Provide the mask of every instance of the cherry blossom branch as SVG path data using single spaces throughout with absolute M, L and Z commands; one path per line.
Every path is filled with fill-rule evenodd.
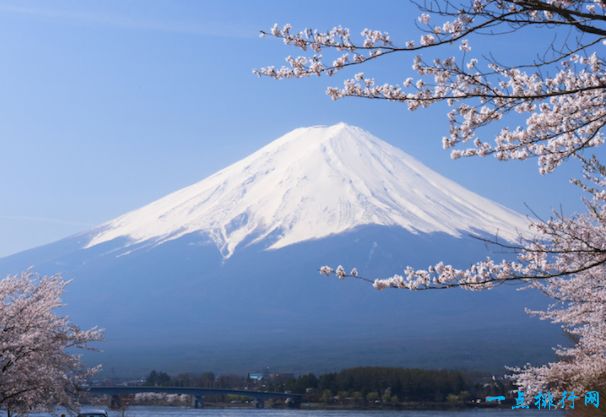
M 383 290 L 388 288 L 397 289 L 406 289 L 416 291 L 449 289 L 453 288 L 476 289 L 489 289 L 506 282 L 544 280 L 565 277 L 593 269 L 606 263 L 606 254 L 603 258 L 578 268 L 539 275 L 501 275 L 504 270 L 508 272 L 518 269 L 511 264 L 501 263 L 489 269 L 485 265 L 490 264 L 491 260 L 475 264 L 467 270 L 457 269 L 450 265 L 438 264 L 425 270 L 419 270 L 405 269 L 405 276 L 395 274 L 389 278 L 371 279 L 361 276 L 356 273 L 345 273 L 344 267 L 340 265 L 335 269 L 329 266 L 323 266 L 318 270 L 322 275 L 329 276 L 333 275 L 342 280 L 348 278 L 357 279 L 371 284 L 376 290 Z M 482 271 L 483 276 L 488 275 L 488 278 L 477 279 L 479 275 L 465 274 L 469 271 Z M 458 281 L 447 283 L 458 278 L 465 278 Z
M 403 46 L 396 46 L 387 32 L 363 29 L 360 42 L 354 42 L 348 28 L 338 27 L 326 32 L 308 29 L 294 34 L 290 25 L 274 26 L 270 32 L 263 32 L 305 52 L 310 51 L 311 56 L 287 57 L 288 65 L 278 69 L 272 66 L 254 70 L 257 75 L 280 79 L 327 75 L 331 76 L 349 67 L 358 66 L 394 53 L 407 53 L 458 44 L 463 62 L 459 65 L 453 56 L 435 59 L 429 64 L 419 56 L 414 57 L 413 67 L 416 77 L 407 77 L 401 84 L 381 83 L 361 72 L 343 81 L 343 87 L 329 87 L 326 93 L 334 100 L 351 97 L 405 103 L 410 111 L 444 102 L 453 109 L 447 114 L 450 122 L 449 135 L 442 139 L 444 149 L 451 149 L 452 158 L 491 155 L 501 160 L 537 158 L 541 174 L 551 172 L 569 158 L 604 143 L 603 130 L 606 114 L 606 74 L 603 60 L 592 50 L 606 40 L 606 29 L 600 26 L 604 20 L 605 4 L 601 1 L 470 0 L 456 5 L 448 1 L 433 1 L 430 7 L 424 6 L 418 20 L 425 28 L 419 41 L 407 40 Z M 553 56 L 528 64 L 513 66 L 498 64 L 494 58 L 483 65 L 478 58 L 466 58 L 471 51 L 470 37 L 504 26 L 513 28 L 567 26 L 581 33 L 576 45 L 550 46 Z M 525 126 L 501 127 L 493 145 L 479 138 L 482 129 L 516 113 L 526 114 Z M 324 50 L 343 53 L 328 63 L 322 54 Z M 435 17 L 448 19 L 432 27 L 430 21 Z M 494 36 L 501 36 L 505 33 L 488 32 Z

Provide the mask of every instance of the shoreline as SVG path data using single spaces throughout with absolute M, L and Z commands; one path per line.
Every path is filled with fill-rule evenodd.
M 497 405 L 473 404 L 427 403 L 403 403 L 396 405 L 383 404 L 374 406 L 370 405 L 339 404 L 307 403 L 303 402 L 299 407 L 289 407 L 283 404 L 268 404 L 262 409 L 291 409 L 327 411 L 333 410 L 372 411 L 406 410 L 411 411 L 459 411 L 475 409 L 509 410 L 510 406 L 505 404 Z M 255 409 L 254 403 L 240 403 L 236 404 L 226 403 L 206 403 L 202 409 Z M 185 404 L 130 404 L 126 407 L 145 407 L 192 408 Z M 101 404 L 82 404 L 86 406 L 98 406 Z

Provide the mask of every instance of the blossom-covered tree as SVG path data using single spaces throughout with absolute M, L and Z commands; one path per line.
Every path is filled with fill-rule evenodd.
M 82 330 L 70 322 L 67 317 L 58 315 L 56 310 L 62 306 L 61 295 L 68 282 L 57 275 L 44 277 L 28 271 L 17 275 L 10 275 L 0 281 L 0 407 L 20 414 L 26 413 L 34 409 L 51 409 L 57 406 L 72 408 L 77 407 L 77 396 L 79 388 L 98 368 L 87 369 L 81 364 L 79 356 L 73 354 L 73 349 L 90 349 L 89 343 L 100 340 L 103 333 L 98 329 Z
M 500 160 L 537 159 L 540 173 L 549 174 L 569 158 L 578 159 L 583 166 L 584 179 L 572 181 L 588 193 L 587 212 L 570 217 L 556 212 L 550 220 L 534 220 L 532 238 L 523 238 L 516 244 L 491 241 L 516 253 L 516 261 L 484 259 L 463 270 L 440 262 L 425 269 L 406 268 L 404 273 L 381 279 L 363 278 L 355 268 L 349 273 L 342 267 L 323 266 L 319 272 L 341 278 L 351 277 L 368 281 L 377 289 L 394 288 L 417 290 L 460 288 L 471 290 L 489 289 L 508 281 L 520 281 L 547 294 L 554 302 L 549 309 L 530 313 L 559 324 L 578 341 L 572 348 L 557 348 L 558 361 L 542 366 L 530 366 L 514 369 L 514 378 L 520 387 L 532 391 L 549 388 L 586 390 L 606 388 L 606 169 L 590 151 L 604 143 L 603 128 L 606 124 L 606 76 L 603 57 L 606 40 L 606 0 L 434 0 L 421 4 L 418 25 L 422 32 L 419 39 L 396 43 L 387 32 L 365 28 L 357 41 L 346 27 L 337 27 L 325 32 L 312 29 L 294 32 L 290 25 L 274 26 L 268 34 L 304 51 L 303 56 L 287 57 L 287 65 L 280 68 L 271 66 L 255 70 L 255 74 L 280 79 L 327 75 L 333 76 L 351 67 L 358 67 L 394 54 L 412 54 L 412 74 L 404 74 L 401 84 L 381 83 L 362 71 L 344 80 L 342 87 L 329 87 L 326 93 L 333 99 L 355 97 L 404 103 L 410 111 L 444 102 L 451 108 L 447 115 L 450 125 L 449 134 L 442 139 L 443 147 L 451 150 L 451 157 L 493 156 Z M 479 35 L 508 36 L 517 31 L 537 30 L 566 30 L 562 41 L 543 45 L 541 57 L 521 65 L 507 65 L 491 57 L 476 57 L 472 52 L 472 39 Z M 446 55 L 427 62 L 419 53 L 426 49 L 444 50 Z M 481 137 L 493 125 L 498 131 L 489 141 Z

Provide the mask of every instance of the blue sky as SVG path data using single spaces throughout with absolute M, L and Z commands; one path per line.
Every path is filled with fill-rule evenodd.
M 571 212 L 580 208 L 578 191 L 566 181 L 578 171 L 570 165 L 544 178 L 537 173 L 535 161 L 501 164 L 492 159 L 452 161 L 441 147 L 441 137 L 448 131 L 444 107 L 409 113 L 402 105 L 352 99 L 333 102 L 323 93 L 327 85 L 341 84 L 341 78 L 275 81 L 253 77 L 251 69 L 270 64 L 281 64 L 286 55 L 297 53 L 274 40 L 258 38 L 258 30 L 269 28 L 275 22 L 291 22 L 297 27 L 329 28 L 336 24 L 348 26 L 356 33 L 366 27 L 387 29 L 395 39 L 419 38 L 415 27 L 416 9 L 404 1 L 391 1 L 374 8 L 369 2 L 185 1 L 118 0 L 114 1 L 0 1 L 0 178 L 0 257 L 46 243 L 86 229 L 203 178 L 296 127 L 344 121 L 362 127 L 401 148 L 434 169 L 478 193 L 527 214 L 525 203 L 544 216 L 553 206 Z M 502 59 L 519 60 L 539 53 L 548 38 L 536 33 L 506 39 L 482 38 L 471 46 L 494 52 Z M 400 56 L 375 69 L 375 73 L 389 81 L 401 80 L 409 74 L 412 56 Z

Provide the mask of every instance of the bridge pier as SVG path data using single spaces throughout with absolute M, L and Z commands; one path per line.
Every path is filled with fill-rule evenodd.
M 255 408 L 260 409 L 261 409 L 265 408 L 265 404 L 264 399 L 258 398 L 256 398 L 255 401 Z
M 196 396 L 192 396 L 192 406 L 193 408 L 198 409 L 204 408 L 204 397 L 201 395 L 194 395 Z

